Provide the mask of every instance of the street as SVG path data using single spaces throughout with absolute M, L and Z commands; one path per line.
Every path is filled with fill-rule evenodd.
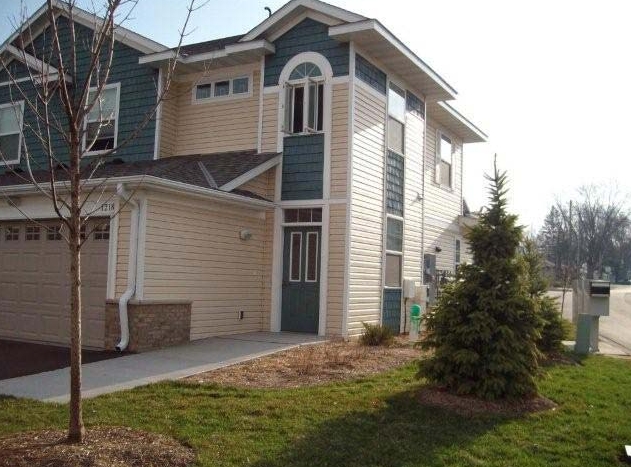
M 603 353 L 608 353 L 620 355 L 631 355 L 631 286 L 625 285 L 612 285 L 611 289 L 610 304 L 610 316 L 600 317 L 600 351 Z M 571 320 L 572 314 L 572 291 L 567 291 L 565 297 L 563 315 L 566 319 Z M 552 290 L 549 295 L 559 297 L 559 306 L 561 303 L 562 292 L 559 290 Z

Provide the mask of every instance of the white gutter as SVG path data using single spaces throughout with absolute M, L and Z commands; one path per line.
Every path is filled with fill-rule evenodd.
M 144 188 L 152 188 L 167 192 L 182 194 L 206 199 L 210 198 L 236 204 L 268 209 L 274 207 L 273 202 L 256 199 L 215 189 L 201 187 L 181 182 L 169 180 L 153 176 L 140 175 L 93 179 L 81 182 L 83 188 L 98 186 L 117 185 L 123 183 L 141 186 Z M 0 194 L 4 195 L 33 194 L 41 194 L 41 191 L 30 183 L 26 183 L 19 185 L 0 186 Z M 68 190 L 68 182 L 64 181 L 55 182 L 55 187 L 63 192 Z M 41 182 L 40 185 L 46 185 L 45 191 L 49 192 L 47 182 Z
M 123 202 L 131 206 L 130 232 L 129 243 L 129 252 L 127 278 L 127 288 L 119 300 L 119 315 L 121 335 L 120 341 L 116 346 L 116 351 L 122 351 L 126 349 L 129 343 L 128 301 L 135 295 L 136 291 L 137 260 L 138 256 L 139 224 L 140 219 L 139 208 L 139 204 L 131 198 L 131 194 L 127 192 L 123 183 L 117 184 L 117 194 Z

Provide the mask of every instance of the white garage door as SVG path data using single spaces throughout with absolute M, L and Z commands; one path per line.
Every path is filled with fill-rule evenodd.
M 58 222 L 42 222 L 43 228 L 34 223 L 0 221 L 0 337 L 68 345 L 70 341 L 69 306 L 69 264 L 67 244 L 61 237 Z M 85 232 L 90 234 L 82 250 L 82 293 L 83 305 L 82 326 L 84 346 L 102 348 L 104 344 L 104 313 L 106 293 L 109 234 L 109 219 L 98 219 L 91 222 Z

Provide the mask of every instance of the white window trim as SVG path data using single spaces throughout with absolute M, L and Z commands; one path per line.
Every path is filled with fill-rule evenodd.
M 21 159 L 21 153 L 23 138 L 24 103 L 23 99 L 19 101 L 3 104 L 0 104 L 0 110 L 7 108 L 14 108 L 18 106 L 20 107 L 19 120 L 19 128 L 18 133 L 19 137 L 18 146 L 18 151 L 17 158 L 12 160 L 0 160 L 0 164 L 4 164 L 6 166 L 10 165 L 19 164 Z M 0 133 L 0 136 L 7 136 L 16 134 L 15 132 L 7 133 Z
M 436 132 L 435 157 L 435 183 L 444 189 L 453 190 L 454 186 L 455 168 L 455 142 L 453 137 L 445 132 L 438 130 Z M 450 169 L 451 173 L 450 178 L 450 184 L 446 185 L 441 182 L 440 164 L 443 160 L 441 150 L 443 136 L 447 138 L 451 141 L 451 158 Z
M 119 115 L 121 91 L 121 82 L 116 82 L 103 86 L 102 92 L 108 89 L 116 88 L 117 92 L 117 97 L 114 120 L 115 118 L 114 129 L 114 144 L 112 149 L 116 149 L 118 141 Z M 112 150 L 110 149 L 106 150 L 86 151 L 87 126 L 90 123 L 88 115 L 85 116 L 83 128 L 84 127 L 82 143 L 82 148 L 85 156 L 97 156 Z M 87 97 L 89 99 L 90 94 L 93 90 L 97 90 L 99 86 L 94 86 L 89 89 Z
M 219 102 L 247 98 L 253 96 L 253 73 L 250 74 L 229 76 L 221 78 L 207 79 L 203 78 L 197 82 L 192 87 L 192 95 L 191 93 L 192 104 L 205 104 L 213 102 Z M 234 80 L 242 79 L 247 77 L 248 81 L 248 92 L 244 93 L 233 93 L 233 84 Z M 214 96 L 216 82 L 217 83 L 222 82 L 227 81 L 229 82 L 229 94 L 221 96 Z M 197 87 L 203 85 L 207 85 L 211 84 L 210 96 L 205 98 L 197 98 Z
M 306 244 L 306 253 L 305 258 L 306 256 L 305 275 L 305 282 L 312 283 L 316 283 L 318 280 L 318 256 L 320 252 L 319 237 L 319 232 L 315 231 L 307 232 L 306 235 L 307 239 Z M 308 278 L 309 266 L 309 254 L 310 238 L 315 235 L 316 248 L 315 271 L 315 279 L 311 280 Z
M 288 282 L 301 282 L 302 274 L 302 253 L 303 245 L 302 236 L 302 232 L 291 232 L 289 249 L 290 249 L 289 261 Z M 294 236 L 299 236 L 300 238 L 299 266 L 298 275 L 298 279 L 292 279 L 293 259 L 293 240 Z

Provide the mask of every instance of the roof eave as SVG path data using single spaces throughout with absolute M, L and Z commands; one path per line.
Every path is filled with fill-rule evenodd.
M 465 134 L 461 135 L 464 143 L 471 143 L 488 142 L 488 135 L 463 115 L 446 102 L 438 102 L 437 105 L 445 111 L 449 116 L 455 120 L 466 129 Z
M 368 19 L 363 21 L 329 27 L 329 36 L 343 42 L 355 41 L 360 46 L 367 38 L 380 41 L 387 49 L 391 58 L 403 59 L 413 65 L 429 83 L 425 89 L 426 98 L 434 100 L 446 100 L 455 99 L 458 92 L 437 73 L 376 19 Z

